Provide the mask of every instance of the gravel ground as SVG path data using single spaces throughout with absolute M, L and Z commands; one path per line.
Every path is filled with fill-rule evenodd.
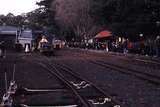
M 115 65 L 122 65 L 120 66 L 131 68 L 135 70 L 143 71 L 148 73 L 152 73 L 154 75 L 158 75 L 160 76 L 159 70 L 160 68 L 160 61 L 156 64 L 148 63 L 151 62 L 157 58 L 153 58 L 152 59 L 153 60 L 148 60 L 152 57 L 139 56 L 130 54 L 123 55 L 125 54 L 116 53 L 118 54 L 112 53 L 107 53 L 103 51 L 97 51 L 83 50 L 79 50 L 75 49 L 77 50 L 71 50 L 73 51 L 81 53 L 86 53 L 84 54 L 88 53 L 86 54 L 91 55 L 93 56 L 91 57 L 92 59 L 94 55 L 95 56 L 99 58 L 104 61 L 108 62 L 109 63 L 113 63 L 113 61 Z M 138 61 L 140 60 L 149 61 L 149 62 Z M 157 61 L 153 61 L 156 63 Z M 113 58 L 114 57 L 116 58 Z M 157 59 L 158 60 L 158 57 Z
M 133 59 L 136 57 L 124 56 L 117 56 L 110 54 L 98 52 L 92 52 L 70 49 L 66 49 L 57 51 L 55 56 L 48 58 L 53 62 L 65 64 L 73 69 L 73 71 L 77 73 L 83 77 L 94 83 L 112 96 L 123 103 L 124 107 L 160 107 L 160 87 L 153 84 L 148 83 L 147 81 L 141 80 L 133 76 L 127 75 L 111 69 L 102 67 L 88 62 L 88 59 L 97 60 L 103 60 L 109 63 L 114 63 L 114 64 L 130 68 L 137 70 L 138 69 L 144 72 L 149 72 L 158 75 L 160 75 L 158 67 L 154 67 L 148 66 L 144 63 L 138 63 Z M 37 57 L 38 54 L 33 53 L 28 55 L 22 54 L 12 53 L 7 56 L 5 60 L 0 59 L 1 63 L 0 70 L 1 70 L 0 75 L 0 96 L 2 96 L 4 92 L 4 72 L 7 67 L 8 79 L 9 80 L 13 79 L 12 78 L 13 64 L 15 60 L 17 60 L 16 75 L 16 80 L 19 86 L 24 87 L 37 89 L 35 88 L 53 88 L 58 87 L 62 88 L 61 83 L 42 68 L 33 61 L 37 58 L 41 60 L 46 60 L 41 57 Z M 27 98 L 29 103 L 33 105 L 38 102 L 41 104 L 45 104 L 53 102 L 48 99 L 52 99 L 56 100 L 57 96 L 62 100 L 67 99 L 63 92 L 54 94 L 45 95 L 41 96 L 42 95 L 31 96 L 34 98 Z M 46 103 L 42 103 L 43 100 Z
M 40 66 L 36 63 L 34 62 L 36 57 L 35 58 L 35 54 L 31 55 L 27 54 L 20 54 L 14 53 L 12 52 L 11 54 L 7 54 L 7 56 L 5 60 L 3 59 L 0 60 L 2 66 L 0 66 L 1 71 L 0 74 L 0 83 L 1 81 L 0 90 L 0 102 L 2 99 L 2 97 L 5 91 L 4 76 L 4 69 L 6 69 L 8 78 L 8 85 L 10 80 L 12 80 L 13 67 L 15 60 L 16 62 L 16 67 L 15 80 L 18 85 L 18 87 L 32 89 L 60 89 L 64 88 L 59 80 L 51 75 L 50 74 L 50 73 L 45 70 Z M 25 96 L 24 98 L 18 97 L 15 102 L 17 103 L 21 103 L 21 99 L 25 99 L 25 104 L 30 105 L 53 105 L 53 101 L 55 105 L 56 103 L 60 104 L 63 102 L 64 104 L 68 104 L 67 101 L 72 102 L 73 102 L 72 98 L 71 97 L 72 95 L 65 92 L 57 92 L 55 93 L 41 94 L 30 96 Z M 65 102 L 63 101 L 68 100 Z M 68 95 L 68 97 L 65 96 Z
M 85 57 L 86 52 L 80 52 L 83 54 L 77 54 L 77 50 L 72 50 L 72 54 L 70 51 L 64 50 L 66 51 L 61 52 L 57 55 L 59 55 L 61 56 L 57 57 L 53 58 L 53 61 L 65 64 L 69 66 L 74 70 L 72 71 L 79 73 L 79 75 L 81 75 L 94 83 L 95 83 L 102 88 L 107 92 L 111 93 L 116 98 L 123 102 L 125 107 L 159 107 L 160 105 L 160 99 L 159 94 L 160 96 L 160 90 L 159 86 L 156 86 L 152 84 L 150 84 L 146 81 L 141 80 L 135 77 L 128 75 L 122 74 L 116 71 L 98 66 L 97 66 L 86 61 L 86 55 Z M 149 68 L 148 67 L 148 71 L 146 71 L 146 65 L 142 66 L 137 64 L 133 64 L 136 62 L 131 62 L 129 58 L 124 56 L 123 56 L 125 60 L 119 60 L 119 55 L 118 57 L 114 56 L 115 57 L 105 56 L 107 55 L 103 56 L 103 61 L 105 59 L 105 61 L 130 68 L 137 70 L 138 69 L 145 72 L 148 72 L 149 71 L 158 75 L 160 74 L 157 69 Z M 95 58 L 96 54 L 100 55 L 101 53 L 92 54 L 95 56 L 91 57 L 87 57 L 96 60 L 102 59 L 102 58 L 96 57 Z M 60 55 L 60 54 L 63 53 L 62 55 Z

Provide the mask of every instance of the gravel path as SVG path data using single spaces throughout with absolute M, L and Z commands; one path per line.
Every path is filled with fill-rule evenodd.
M 75 53 L 73 49 L 72 52 L 72 53 L 67 50 L 59 54 L 63 53 L 65 54 L 61 55 L 63 57 L 58 57 L 53 58 L 53 61 L 65 64 L 69 66 L 73 69 L 73 71 L 78 73 L 89 80 L 93 82 L 102 88 L 107 92 L 111 93 L 112 96 L 115 96 L 115 98 L 120 100 L 120 101 L 124 103 L 125 107 L 159 107 L 160 105 L 160 87 L 152 84 L 150 84 L 146 81 L 141 80 L 136 78 L 136 77 L 124 74 L 122 74 L 116 71 L 98 66 L 95 65 L 90 63 L 84 58 L 82 54 L 78 55 L 76 51 Z M 138 69 L 145 72 L 149 72 L 147 71 L 143 71 L 145 70 L 144 66 L 139 66 L 134 64 L 131 63 L 133 62 L 127 63 L 129 60 L 116 60 L 119 58 L 115 57 L 104 57 L 105 61 L 123 66 L 135 69 L 135 70 Z M 151 68 L 148 68 L 149 70 L 150 71 L 160 74 L 158 71 Z M 91 59 L 98 60 L 103 58 L 90 57 Z
M 153 68 L 155 67 L 146 66 L 148 65 L 142 63 L 138 63 L 134 61 L 134 57 L 122 56 L 117 56 L 104 53 L 88 52 L 86 51 L 65 49 L 63 50 L 57 51 L 55 56 L 49 58 L 51 61 L 64 64 L 72 68 L 74 72 L 78 73 L 80 75 L 85 78 L 94 83 L 115 98 L 123 103 L 124 107 L 160 107 L 160 86 L 157 86 L 153 84 L 149 84 L 147 81 L 141 80 L 133 76 L 120 73 L 120 72 L 112 70 L 113 69 L 106 68 L 93 64 L 88 61 L 89 59 L 96 60 L 103 60 L 109 63 L 114 63 L 114 64 L 130 68 L 137 70 L 138 69 L 142 71 L 143 72 L 149 72 L 158 75 L 160 75 L 158 67 Z M 26 55 L 20 54 L 21 57 L 17 62 L 16 76 L 16 80 L 19 86 L 30 88 L 48 88 L 61 87 L 61 83 L 58 82 L 57 79 L 52 76 L 42 68 L 38 65 L 34 63 L 35 59 L 36 59 L 38 54 L 34 53 L 30 55 Z M 7 67 L 8 79 L 9 80 L 13 79 L 12 78 L 13 64 L 19 55 L 19 54 L 13 53 L 12 54 L 8 54 L 8 56 L 5 62 L 1 59 L 0 60 L 3 64 L 3 66 L 1 62 L 0 71 L 1 69 L 0 76 L 0 96 L 2 96 L 4 92 L 4 72 Z M 45 104 L 50 103 L 52 102 L 47 99 L 55 99 L 55 96 L 59 96 L 59 99 L 66 99 L 66 96 L 63 96 L 63 94 L 53 93 L 55 94 L 49 94 L 41 96 L 37 95 L 32 98 L 30 97 L 28 101 L 29 103 L 34 105 L 36 101 L 40 103 L 41 105 L 43 100 L 46 103 L 42 103 Z M 41 55 L 38 60 L 45 60 Z

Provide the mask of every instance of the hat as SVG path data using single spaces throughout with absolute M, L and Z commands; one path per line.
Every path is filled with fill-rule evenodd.
M 159 34 L 156 39 L 160 39 L 160 38 Z

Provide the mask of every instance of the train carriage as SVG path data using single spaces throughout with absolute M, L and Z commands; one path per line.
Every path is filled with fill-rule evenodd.
M 52 43 L 54 49 L 60 49 L 64 47 L 62 46 L 64 46 L 62 41 L 60 40 L 53 40 Z

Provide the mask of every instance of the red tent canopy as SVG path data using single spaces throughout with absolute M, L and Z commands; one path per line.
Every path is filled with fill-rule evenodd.
M 104 30 L 106 31 L 102 31 L 95 36 L 96 39 L 98 39 L 110 37 L 112 36 L 112 33 L 110 31 Z

